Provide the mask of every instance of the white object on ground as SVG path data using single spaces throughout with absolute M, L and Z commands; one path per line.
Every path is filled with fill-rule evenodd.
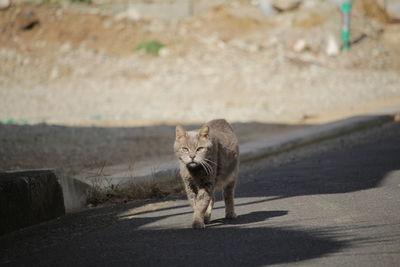
M 335 38 L 332 34 L 330 34 L 327 39 L 326 49 L 325 51 L 328 56 L 336 56 L 338 55 L 340 51 L 339 46 Z

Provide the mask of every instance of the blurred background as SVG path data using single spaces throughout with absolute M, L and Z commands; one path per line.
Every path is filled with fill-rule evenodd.
M 341 1 L 315 0 L 247 1 L 171 0 L 1 0 L 0 23 L 0 119 L 3 123 L 122 126 L 186 123 L 200 123 L 218 117 L 241 122 L 253 121 L 262 122 L 309 123 L 323 122 L 366 110 L 400 101 L 400 1 L 376 0 L 354 0 L 351 12 L 351 49 L 347 52 L 341 52 Z
M 115 163 L 126 159 L 127 155 L 170 154 L 174 128 L 161 128 L 126 130 L 117 127 L 130 127 L 183 124 L 198 124 L 216 118 L 225 118 L 234 123 L 259 123 L 247 128 L 247 137 L 257 131 L 259 136 L 266 132 L 262 125 L 280 124 L 294 127 L 322 123 L 400 103 L 400 0 L 353 0 L 350 16 L 350 51 L 342 51 L 342 0 L 262 0 L 258 1 L 194 0 L 0 0 L 0 150 L 1 168 L 61 166 L 80 164 L 84 167 L 101 160 L 101 155 L 108 154 L 108 160 Z M 142 142 L 146 137 L 150 146 L 128 148 L 130 144 Z M 86 128 L 92 126 L 103 127 L 102 129 Z M 164 151 L 159 149 L 160 144 L 164 145 Z

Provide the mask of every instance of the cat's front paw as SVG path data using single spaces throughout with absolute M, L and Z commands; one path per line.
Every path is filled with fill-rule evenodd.
M 198 221 L 193 221 L 192 226 L 193 229 L 204 229 L 205 227 L 205 226 L 204 222 Z
M 234 212 L 228 212 L 230 213 L 226 213 L 225 218 L 226 219 L 236 219 L 237 217 L 236 213 Z

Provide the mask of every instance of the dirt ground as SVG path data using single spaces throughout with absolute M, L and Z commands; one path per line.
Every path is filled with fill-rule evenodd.
M 321 123 L 391 105 L 400 102 L 400 25 L 369 16 L 358 8 L 352 14 L 352 49 L 333 57 L 325 53 L 328 38 L 339 40 L 341 19 L 338 7 L 326 2 L 309 0 L 295 11 L 281 13 L 268 17 L 262 16 L 258 6 L 247 1 L 232 1 L 191 18 L 166 20 L 151 18 L 121 19 L 116 15 L 102 13 L 90 6 L 77 9 L 47 4 L 38 5 L 18 4 L 0 12 L 0 122 L 0 169 L 35 167 L 57 167 L 69 173 L 76 173 L 83 168 L 167 155 L 170 149 L 172 126 L 177 123 L 196 124 L 222 117 L 245 127 L 237 133 L 242 142 L 276 132 L 276 123 L 284 131 L 307 124 Z M 165 45 L 156 56 L 133 50 L 140 42 L 156 40 Z

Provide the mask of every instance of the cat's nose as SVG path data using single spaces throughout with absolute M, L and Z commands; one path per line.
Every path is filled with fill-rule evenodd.
M 196 155 L 191 154 L 193 155 L 189 155 L 189 156 L 193 161 L 196 156 Z

